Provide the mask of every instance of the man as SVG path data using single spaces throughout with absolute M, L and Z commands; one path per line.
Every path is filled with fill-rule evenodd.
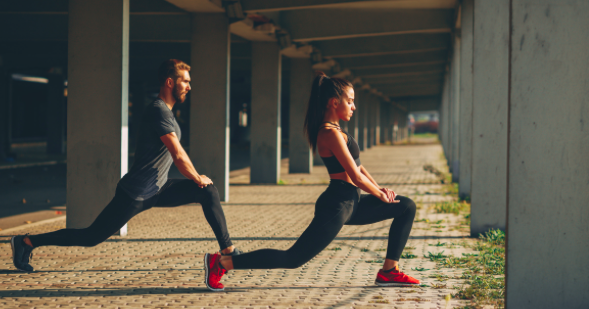
M 134 164 L 130 170 L 119 182 L 113 199 L 89 227 L 82 229 L 65 229 L 43 234 L 29 236 L 25 235 L 15 236 L 11 239 L 13 262 L 17 269 L 24 271 L 32 271 L 33 267 L 29 263 L 32 250 L 37 247 L 50 245 L 59 246 L 94 246 L 100 244 L 126 224 L 133 216 L 152 207 L 173 207 L 193 203 L 200 203 L 208 222 L 212 228 L 220 246 L 223 255 L 236 255 L 240 253 L 231 242 L 217 190 L 208 176 L 198 174 L 180 143 L 181 131 L 172 111 L 175 104 L 184 102 L 187 94 L 191 89 L 189 72 L 191 67 L 181 61 L 172 59 L 162 63 L 158 71 L 158 77 L 160 84 L 160 92 L 157 99 L 145 108 L 141 123 Z M 168 179 L 167 175 L 172 162 L 187 179 Z

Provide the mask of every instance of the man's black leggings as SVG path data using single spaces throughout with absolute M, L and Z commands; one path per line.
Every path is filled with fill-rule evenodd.
M 315 206 L 315 216 L 311 223 L 291 248 L 285 251 L 281 250 L 265 249 L 255 251 L 232 257 L 234 269 L 257 269 L 296 268 L 301 266 L 313 258 L 329 245 L 344 225 L 364 225 L 374 223 L 388 219 L 394 218 L 390 228 L 386 258 L 399 261 L 400 257 L 408 239 L 416 212 L 416 205 L 411 199 L 401 196 L 396 196 L 400 203 L 386 203 L 374 196 L 366 194 L 360 195 L 360 189 L 347 182 L 339 180 L 331 180 L 330 184 L 324 193 L 318 199 Z
M 169 179 L 156 195 L 148 199 L 141 201 L 134 200 L 121 189 L 117 187 L 115 195 L 112 200 L 89 227 L 81 229 L 65 229 L 38 235 L 28 236 L 34 247 L 45 246 L 82 246 L 89 247 L 98 245 L 114 234 L 133 217 L 141 212 L 154 207 L 173 207 L 193 203 L 201 203 L 206 219 L 213 230 L 221 249 L 232 246 L 218 192 L 215 186 L 211 185 L 201 188 L 192 180 L 184 179 Z

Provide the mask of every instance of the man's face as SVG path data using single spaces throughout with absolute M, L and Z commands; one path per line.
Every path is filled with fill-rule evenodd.
M 172 93 L 174 98 L 177 102 L 182 103 L 185 101 L 187 93 L 191 90 L 190 81 L 191 81 L 190 76 L 188 71 L 184 70 L 182 70 L 180 76 L 176 80 L 174 88 Z

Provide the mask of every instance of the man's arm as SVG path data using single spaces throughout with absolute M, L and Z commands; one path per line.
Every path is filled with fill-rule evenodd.
M 173 159 L 174 163 L 177 167 L 181 174 L 197 183 L 201 187 L 203 187 L 212 184 L 212 182 L 209 178 L 204 175 L 199 175 L 195 169 L 189 157 L 183 148 L 179 141 L 175 132 L 174 132 L 161 136 L 160 138 L 165 145 L 169 151 Z

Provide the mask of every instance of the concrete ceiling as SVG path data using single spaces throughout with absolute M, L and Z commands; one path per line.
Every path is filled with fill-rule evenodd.
M 451 47 L 452 36 L 457 24 L 456 0 L 391 0 L 369 1 L 347 0 L 166 0 L 131 0 L 131 18 L 130 37 L 132 42 L 190 42 L 190 13 L 220 13 L 229 10 L 239 10 L 248 14 L 255 14 L 259 17 L 233 21 L 230 28 L 233 34 L 250 41 L 278 41 L 279 36 L 287 36 L 286 45 L 282 42 L 285 55 L 289 57 L 310 57 L 312 52 L 314 61 L 325 62 L 331 74 L 338 74 L 361 83 L 362 87 L 381 94 L 385 100 L 397 100 L 408 97 L 427 97 L 430 103 L 432 98 L 441 96 L 441 87 Z M 1 1 L 0 6 L 0 27 L 11 31 L 0 31 L 0 41 L 67 41 L 68 0 L 31 0 L 27 1 Z M 260 25 L 259 19 L 268 19 L 268 23 Z M 232 3 L 238 6 L 226 6 Z

